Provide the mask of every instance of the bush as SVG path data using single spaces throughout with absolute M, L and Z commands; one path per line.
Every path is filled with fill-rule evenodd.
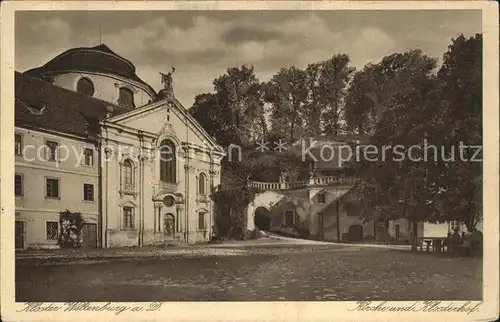
M 298 237 L 300 236 L 299 232 L 298 232 L 292 227 L 284 227 L 280 229 L 280 234 L 287 237 Z
M 376 239 L 375 237 L 371 235 L 368 235 L 364 237 L 364 240 L 370 242 L 372 242 L 376 240 Z
M 246 216 L 245 216 L 247 207 L 254 198 L 256 190 L 252 188 L 246 187 L 235 189 L 223 189 L 220 188 L 212 194 L 211 197 L 215 205 L 215 230 L 218 237 L 224 237 L 230 239 L 243 239 L 248 238 L 245 231 L 246 221 Z
M 297 229 L 297 232 L 300 238 L 310 238 L 310 231 L 306 228 L 302 227 Z
M 58 237 L 58 245 L 62 248 L 76 248 L 82 246 L 81 232 L 84 224 L 84 220 L 80 212 L 73 212 L 66 210 L 59 213 L 60 231 Z

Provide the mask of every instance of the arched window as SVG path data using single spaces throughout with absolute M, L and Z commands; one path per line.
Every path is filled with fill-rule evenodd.
M 135 108 L 134 100 L 134 96 L 133 91 L 125 87 L 120 87 L 119 90 L 118 104 L 125 107 Z
M 91 80 L 87 78 L 81 78 L 78 80 L 77 87 L 77 92 L 90 96 L 93 96 L 94 92 L 94 86 Z
M 123 182 L 125 187 L 128 188 L 132 188 L 134 183 L 133 180 L 133 165 L 131 161 L 127 159 L 127 160 L 124 161 L 123 166 Z
M 173 142 L 169 140 L 163 140 L 161 144 L 160 151 L 160 180 L 163 182 L 172 183 L 176 183 L 176 153 L 175 146 Z
M 203 196 L 206 194 L 206 175 L 203 173 L 201 173 L 198 180 L 199 180 L 199 194 Z

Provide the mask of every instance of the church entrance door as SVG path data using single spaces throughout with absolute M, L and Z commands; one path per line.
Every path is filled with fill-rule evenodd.
M 165 240 L 174 240 L 175 238 L 175 218 L 173 214 L 168 213 L 164 215 L 163 228 L 164 236 Z

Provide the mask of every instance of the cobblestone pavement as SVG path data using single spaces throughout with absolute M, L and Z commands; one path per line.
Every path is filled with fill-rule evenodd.
M 19 259 L 16 264 L 16 301 L 54 301 L 58 302 L 73 301 L 221 301 L 350 300 L 477 300 L 481 300 L 482 266 L 481 260 L 469 258 L 448 258 L 430 254 L 373 248 L 334 246 L 303 246 L 299 247 L 254 247 L 246 249 L 225 249 L 209 256 L 121 259 L 111 259 L 89 264 L 67 264 L 26 265 Z

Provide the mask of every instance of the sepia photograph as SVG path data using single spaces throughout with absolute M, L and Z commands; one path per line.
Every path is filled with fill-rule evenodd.
M 127 314 L 136 311 L 159 311 L 169 303 L 257 302 L 250 312 L 266 302 L 351 303 L 343 313 L 409 311 L 415 314 L 454 313 L 462 320 L 479 314 L 486 299 L 486 283 L 498 298 L 498 276 L 490 278 L 484 273 L 487 266 L 498 275 L 498 205 L 487 211 L 486 203 L 498 203 L 498 57 L 486 62 L 484 7 L 389 8 L 281 8 L 255 10 L 226 6 L 224 11 L 201 5 L 198 9 L 173 5 L 166 9 L 120 8 L 98 10 L 26 8 L 13 12 L 12 63 L 7 70 L 3 56 L 2 71 L 2 96 L 2 124 L 13 124 L 8 138 L 2 129 L 2 225 L 11 225 L 8 245 L 2 229 L 2 265 L 10 257 L 12 294 L 18 313 L 63 312 Z M 493 89 L 491 102 L 486 100 L 486 89 Z M 491 43 L 498 48 L 498 19 L 495 39 Z M 406 306 L 394 306 L 391 301 L 405 301 Z M 8 257 L 6 247 L 14 249 Z

